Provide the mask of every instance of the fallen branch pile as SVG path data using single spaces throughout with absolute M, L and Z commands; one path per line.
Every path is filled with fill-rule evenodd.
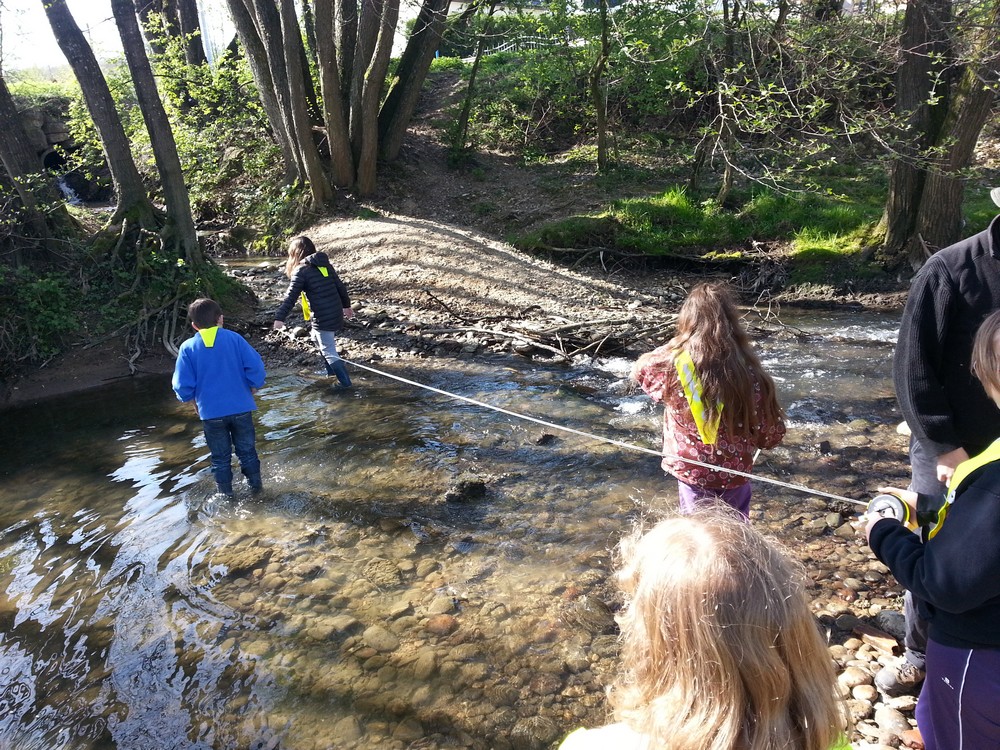
M 462 321 L 468 325 L 417 329 L 422 336 L 460 336 L 484 346 L 503 345 L 522 355 L 546 352 L 563 361 L 569 361 L 578 355 L 607 356 L 624 353 L 632 348 L 647 349 L 664 342 L 673 328 L 676 314 L 662 314 L 654 317 L 630 315 L 581 321 L 572 321 L 562 317 L 550 316 L 543 320 L 508 319 L 488 321 Z

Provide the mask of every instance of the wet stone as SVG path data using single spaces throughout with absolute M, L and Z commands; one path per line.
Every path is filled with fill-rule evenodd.
M 427 612 L 432 615 L 437 614 L 441 614 L 453 612 L 455 609 L 455 604 L 453 598 L 448 596 L 439 596 L 434 599 L 427 608 Z
M 552 720 L 541 716 L 533 716 L 518 721 L 510 732 L 510 740 L 515 748 L 527 750 L 544 747 L 553 742 L 560 736 L 561 730 Z
M 362 574 L 367 580 L 380 587 L 392 587 L 400 584 L 402 579 L 398 567 L 393 563 L 388 560 L 381 558 L 372 558 L 364 567 Z
M 487 486 L 485 480 L 479 477 L 471 475 L 462 475 L 454 481 L 445 493 L 444 500 L 451 503 L 468 503 L 483 499 L 486 495 Z
M 391 632 L 383 627 L 378 625 L 373 625 L 365 630 L 362 637 L 365 644 L 381 652 L 391 652 L 398 648 L 400 644 L 399 638 Z
M 246 545 L 233 548 L 219 550 L 213 555 L 212 564 L 227 568 L 227 577 L 231 579 L 239 578 L 267 564 L 272 555 L 272 550 L 255 545 Z
M 455 631 L 459 625 L 458 621 L 453 616 L 446 614 L 438 614 L 428 619 L 424 626 L 425 630 L 436 635 L 447 635 Z
M 434 651 L 430 649 L 424 649 L 418 655 L 413 665 L 414 675 L 418 680 L 427 680 L 434 674 L 437 668 L 437 657 Z

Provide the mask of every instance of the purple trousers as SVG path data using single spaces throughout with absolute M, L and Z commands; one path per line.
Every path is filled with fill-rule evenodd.
M 744 518 L 749 519 L 749 509 L 752 491 L 750 482 L 727 490 L 713 490 L 691 485 L 679 480 L 678 481 L 679 502 L 681 514 L 689 514 L 700 508 L 711 506 L 721 501 L 736 509 Z
M 989 748 L 1000 748 L 1000 650 L 955 648 L 942 645 L 929 639 L 926 656 L 926 676 L 916 708 L 916 718 L 926 750 L 977 750 Z

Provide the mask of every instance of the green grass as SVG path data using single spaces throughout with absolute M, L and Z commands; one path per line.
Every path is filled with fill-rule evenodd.
M 847 278 L 870 277 L 878 270 L 860 261 L 868 234 L 882 213 L 884 180 L 873 179 L 874 175 L 839 169 L 836 174 L 824 175 L 826 190 L 783 193 L 761 189 L 734 192 L 724 208 L 711 199 L 698 200 L 681 187 L 671 187 L 658 195 L 615 200 L 600 214 L 570 217 L 513 240 L 522 249 L 609 247 L 628 253 L 640 253 L 662 258 L 692 259 L 720 263 L 753 259 L 753 242 L 786 243 L 791 283 L 823 283 Z M 992 204 L 987 196 L 980 212 L 984 213 Z

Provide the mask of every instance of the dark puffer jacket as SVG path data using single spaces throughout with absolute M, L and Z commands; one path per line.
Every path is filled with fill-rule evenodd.
M 275 319 L 283 322 L 298 299 L 301 292 L 305 292 L 312 315 L 311 322 L 313 329 L 338 332 L 342 329 L 344 322 L 343 310 L 352 306 L 346 287 L 331 265 L 327 255 L 322 252 L 316 252 L 306 258 L 302 264 L 294 271 L 283 300 L 275 313 Z

